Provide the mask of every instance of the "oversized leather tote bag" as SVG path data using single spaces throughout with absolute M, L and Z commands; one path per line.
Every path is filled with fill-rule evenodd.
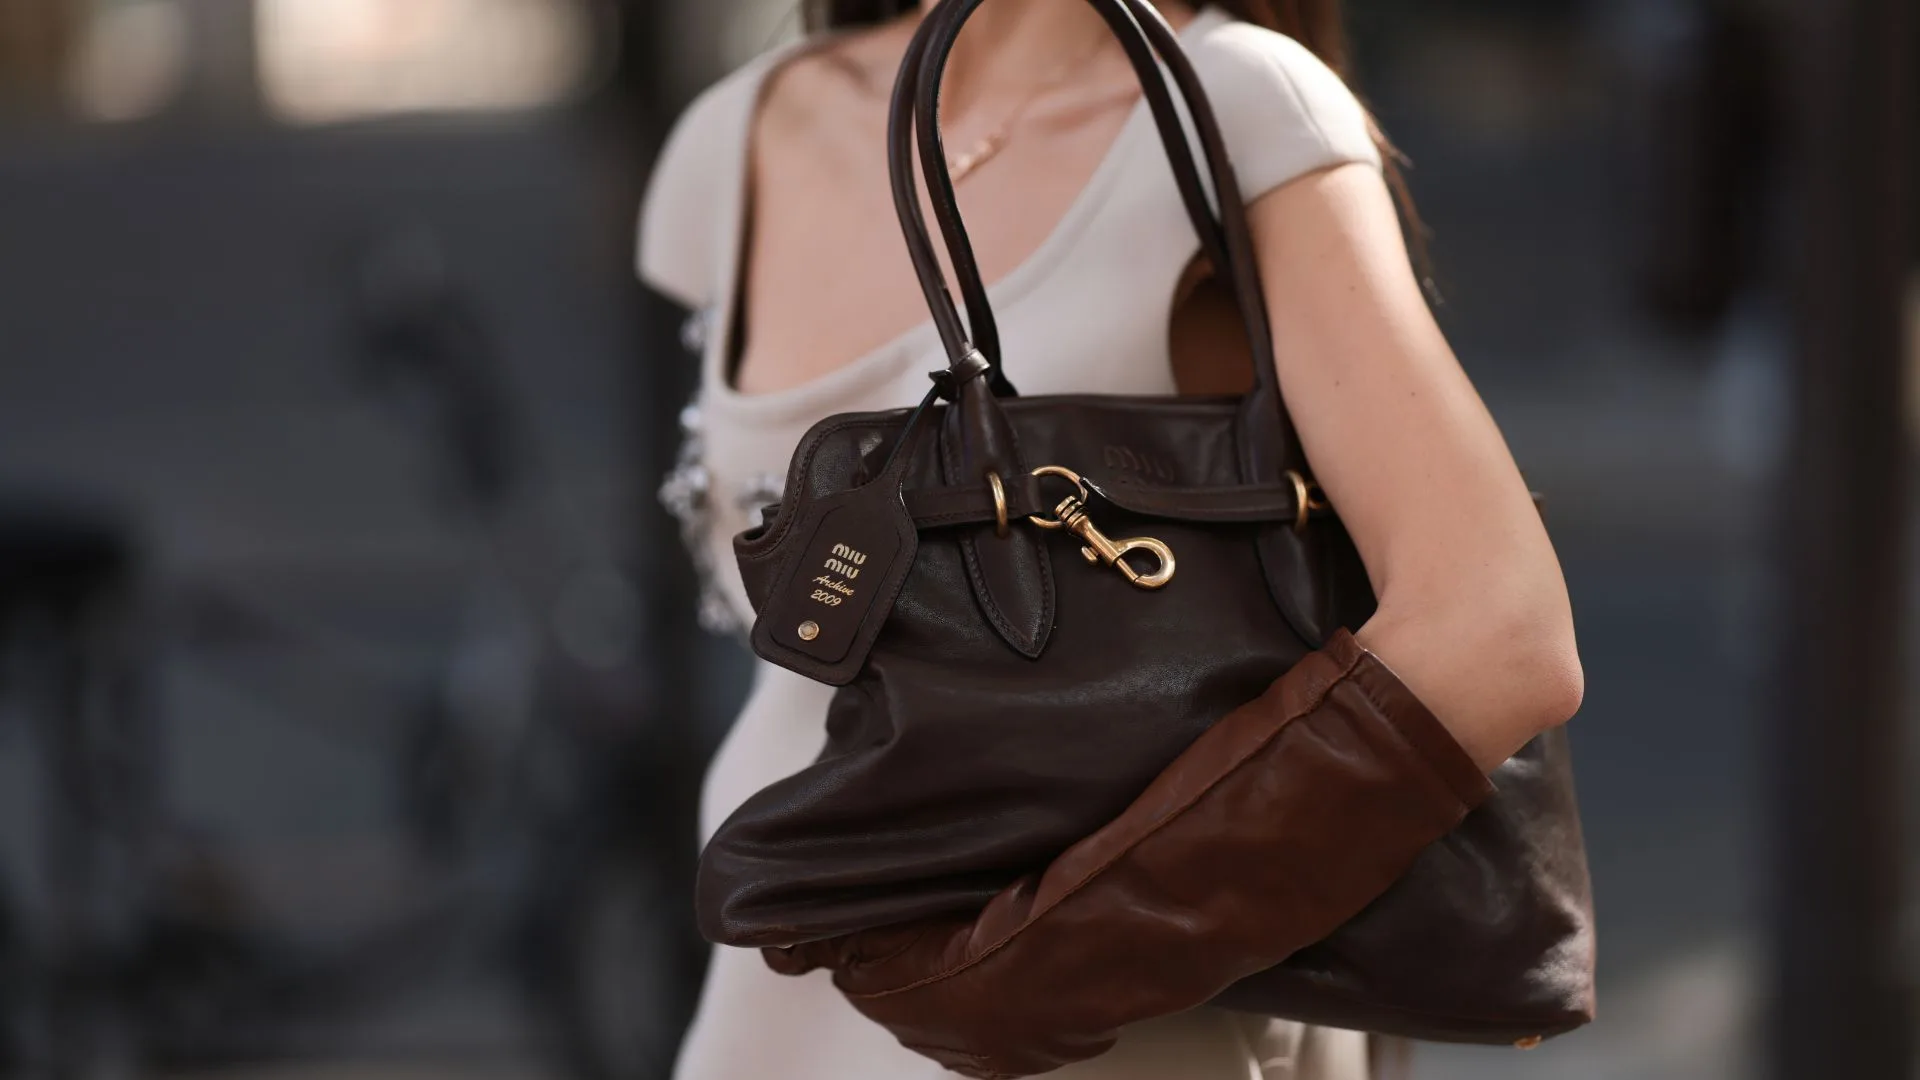
M 1133 60 L 1203 251 L 1236 297 L 1254 359 L 1253 389 L 1243 397 L 1017 396 L 1000 368 L 994 317 L 955 204 L 936 121 L 940 75 L 960 23 L 981 0 L 946 0 L 919 28 L 893 93 L 889 148 L 895 207 L 950 364 L 919 409 L 829 416 L 807 432 L 793 456 L 784 497 L 765 525 L 736 538 L 737 558 L 758 617 L 750 639 L 760 657 L 839 688 L 829 708 L 827 745 L 814 765 L 755 794 L 719 828 L 702 855 L 697 902 L 703 930 L 716 943 L 781 947 L 980 907 L 996 892 L 1115 818 L 1208 725 L 1259 694 L 1338 627 L 1358 628 L 1375 606 L 1367 575 L 1338 519 L 1319 497 L 1279 391 L 1267 313 L 1241 196 L 1212 109 L 1170 29 L 1140 0 L 1092 0 Z M 1539 737 L 1493 775 L 1498 792 L 1422 856 L 1397 885 L 1328 938 L 1228 990 L 1219 1005 L 1309 1022 L 1426 1039 L 1499 1043 L 1561 1033 L 1589 1019 L 1593 966 L 1589 883 L 1565 736 L 1557 731 Z M 945 284 L 913 181 L 915 137 L 932 203 L 969 316 L 964 323 Z M 1215 200 L 1210 200 L 1156 53 L 1191 118 Z

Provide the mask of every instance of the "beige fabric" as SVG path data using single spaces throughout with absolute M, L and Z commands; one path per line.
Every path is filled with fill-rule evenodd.
M 781 48 L 751 63 L 703 94 L 686 112 L 664 148 L 643 210 L 639 265 L 643 279 L 702 314 L 706 328 L 698 406 L 697 475 L 704 509 L 688 519 L 697 559 L 711 571 L 713 604 L 743 624 L 752 616 L 731 555 L 730 540 L 777 491 L 793 448 L 810 424 L 830 413 L 911 406 L 927 388 L 925 372 L 945 364 L 934 329 L 927 322 L 819 379 L 775 394 L 741 395 L 724 379 L 738 268 L 747 143 L 760 81 L 788 50 Z M 990 288 L 1009 372 L 1024 393 L 1084 392 L 1166 394 L 1175 391 L 1167 346 L 1171 296 L 1197 248 L 1147 111 L 1140 105 L 1055 230 L 1027 260 Z M 932 1080 L 952 1075 L 902 1048 L 845 1004 L 824 976 L 790 979 L 769 973 L 755 953 L 719 948 L 676 1074 L 678 1080 Z M 1298 43 L 1207 8 L 1182 31 L 1182 40 L 1210 93 L 1247 199 L 1314 170 L 1353 160 L 1380 164 L 1362 108 L 1338 78 Z M 1109 1055 L 1053 1075 L 1063 1080 L 1360 1080 L 1366 1075 L 1364 1036 L 1204 1010 L 1131 1029 Z M 700 812 L 703 839 L 751 793 L 811 763 L 824 742 L 824 717 L 833 689 L 761 662 L 752 693 L 708 773 Z

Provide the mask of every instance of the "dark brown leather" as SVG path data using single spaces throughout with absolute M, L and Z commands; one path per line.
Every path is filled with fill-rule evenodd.
M 1337 518 L 1323 513 L 1296 531 L 1287 470 L 1312 475 L 1279 398 L 1269 332 L 1243 209 L 1211 112 L 1171 33 L 1141 0 L 1092 0 L 1140 67 L 1152 104 L 1168 94 L 1159 71 L 1139 58 L 1156 50 L 1191 113 L 1222 218 L 1200 223 L 1203 249 L 1217 246 L 1255 347 L 1255 390 L 1241 400 L 1084 395 L 1015 398 L 966 336 L 992 326 L 931 125 L 945 52 L 976 0 L 945 0 L 923 19 L 896 87 L 889 149 L 897 193 L 912 194 L 913 135 L 922 137 L 933 205 L 970 310 L 963 323 L 943 279 L 915 196 L 899 200 L 908 246 L 952 364 L 917 410 L 827 417 L 800 442 L 780 508 L 766 525 L 735 540 L 741 571 L 758 616 L 751 641 L 761 657 L 837 686 L 818 763 L 753 795 L 722 825 L 702 856 L 696 904 L 705 935 L 722 944 L 787 947 L 935 917 L 971 918 L 1006 888 L 1114 820 L 1215 723 L 1254 699 L 1342 628 L 1357 628 L 1374 610 L 1367 574 Z M 1493 775 L 1499 793 L 1416 859 L 1399 882 L 1316 943 L 1222 991 L 1218 1003 L 1268 1014 L 1423 1038 L 1502 1042 L 1566 1031 L 1592 1014 L 1592 919 L 1586 865 L 1562 732 L 1538 739 Z M 1171 547 L 1178 569 L 1164 590 L 1142 591 L 1112 568 L 1084 563 L 1079 540 L 1014 517 L 1008 537 L 996 537 L 983 470 L 1065 465 L 1089 481 L 1088 517 L 1110 539 L 1149 536 Z M 1011 507 L 1050 506 L 1062 496 L 1056 481 L 1006 483 Z M 1203 189 L 1190 152 L 1169 150 L 1181 189 Z M 1293 934 L 1279 908 L 1248 932 Z M 1364 865 L 1378 853 L 1345 851 L 1335 861 Z M 979 500 L 952 494 L 974 483 Z M 1309 879 L 1327 868 L 1291 867 Z
M 1383 665 L 1340 630 L 1326 648 L 1309 655 L 1257 699 L 1232 711 L 1197 739 L 1121 815 L 1037 872 L 1008 885 L 973 919 L 939 919 L 766 952 L 769 964 L 788 975 L 826 966 L 851 1002 L 910 1047 L 970 1077 L 1013 1077 L 1045 1072 L 1105 1052 L 1125 1025 L 1187 1011 L 1326 935 L 1392 884 L 1427 846 L 1459 824 L 1493 789 L 1430 711 Z
M 997 633 L 1021 655 L 1036 659 L 1044 651 L 1055 622 L 1053 573 L 1044 538 L 1030 528 L 998 535 L 993 524 L 958 528 L 957 538 L 977 604 Z M 1030 476 L 1004 412 L 987 404 L 992 399 L 986 382 L 977 379 L 960 386 L 958 406 L 946 411 L 940 447 L 943 477 L 948 484 L 971 483 L 985 488 L 989 474 L 1004 479 Z
M 1239 443 L 1242 471 L 1248 481 L 1275 483 L 1304 456 L 1284 409 L 1274 361 L 1272 333 L 1241 193 L 1215 116 L 1200 81 L 1161 15 L 1143 0 L 1098 0 L 1094 5 L 1112 28 L 1139 74 L 1152 117 L 1205 254 L 1235 297 L 1253 362 L 1254 389 L 1244 399 Z M 997 328 L 945 168 L 937 118 L 940 72 L 963 23 L 981 0 L 948 0 L 924 20 L 909 46 L 893 96 L 889 138 L 895 204 L 933 320 L 956 364 L 971 353 L 966 328 L 998 370 Z M 1274 527 L 1259 538 L 1263 578 L 1283 614 L 1304 639 L 1321 642 L 1334 627 L 1339 600 L 1328 593 L 1332 581 L 1316 581 L 1314 567 L 1336 561 L 1359 563 L 1343 534 L 1323 538 Z M 923 219 L 911 164 L 916 134 L 930 199 L 968 308 L 964 326 L 948 292 Z M 1154 61 L 1157 53 L 1193 121 L 1207 171 L 1204 184 L 1195 166 L 1184 128 Z M 1206 198 L 1210 186 L 1221 217 L 1215 218 Z
M 1186 488 L 1134 483 L 1122 477 L 1111 484 L 1093 489 L 1105 500 L 1136 514 L 1187 521 L 1241 523 L 1296 522 L 1299 510 L 1296 489 L 1291 485 L 1240 485 L 1215 489 Z M 976 483 L 970 485 L 912 488 L 902 493 L 916 527 L 926 529 L 963 524 L 995 523 L 997 519 L 996 499 L 990 487 Z M 1029 480 L 1003 485 L 1009 520 L 1051 511 L 1060 494 L 1050 500 L 1041 496 L 1038 483 Z M 1309 504 L 1308 519 L 1328 518 L 1331 509 Z
M 754 795 L 726 822 L 702 856 L 697 909 L 709 938 L 734 945 L 789 945 L 932 916 L 976 911 L 1006 885 L 1106 824 L 1218 718 L 1253 698 L 1310 652 L 1258 585 L 1257 524 L 1219 524 L 1216 510 L 1244 497 L 1260 518 L 1277 510 L 1271 489 L 1239 484 L 1232 456 L 1236 409 L 1231 401 L 1109 397 L 1010 399 L 1004 409 L 1035 462 L 1105 462 L 1104 446 L 1129 446 L 1132 461 L 1166 462 L 1163 486 L 1205 506 L 1194 519 L 1142 515 L 1096 498 L 1089 513 L 1109 536 L 1151 535 L 1169 542 L 1180 563 L 1174 582 L 1158 593 L 1139 591 L 1111 570 L 1081 563 L 1069 538 L 1047 534 L 1056 557 L 1059 624 L 1039 663 L 1014 653 L 978 612 L 962 558 L 943 527 L 922 527 L 918 551 L 869 656 L 852 676 L 761 650 L 804 675 L 852 684 L 834 699 L 820 763 Z M 1282 1016 L 1426 1038 L 1503 1042 L 1566 1030 L 1589 1015 L 1592 981 L 1590 899 L 1563 732 L 1544 735 L 1493 775 L 1500 792 L 1418 860 L 1405 879 L 1325 941 L 1230 990 L 1221 1003 Z M 762 613 L 756 635 L 781 619 L 779 560 L 802 547 L 782 534 L 857 478 L 882 475 L 881 456 L 907 422 L 899 412 L 834 416 L 803 440 L 786 503 L 770 528 L 737 541 L 749 595 Z M 903 472 L 905 491 L 947 490 L 926 438 Z M 1125 483 L 1129 470 L 1091 469 L 1091 481 L 1104 491 L 1135 494 L 1155 489 Z M 1336 565 L 1325 572 L 1357 574 L 1337 595 L 1365 596 L 1364 570 Z M 1339 532 L 1338 519 L 1322 516 L 1307 531 Z M 1356 627 L 1363 608 L 1342 613 Z

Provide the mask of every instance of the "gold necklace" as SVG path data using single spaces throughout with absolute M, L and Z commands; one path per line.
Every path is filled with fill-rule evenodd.
M 1060 65 L 1046 78 L 1039 82 L 997 123 L 959 154 L 947 153 L 947 166 L 952 182 L 956 185 L 999 154 L 1009 141 L 1014 127 L 1032 105 L 1047 92 L 1069 81 L 1094 59 L 1108 40 L 1108 35 L 1103 32 L 1084 53 Z

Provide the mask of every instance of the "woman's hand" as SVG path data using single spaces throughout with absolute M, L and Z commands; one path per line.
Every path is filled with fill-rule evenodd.
M 1272 321 L 1281 387 L 1319 485 L 1334 505 L 1369 571 L 1379 603 L 1377 613 L 1356 635 L 1425 701 L 1488 773 L 1533 737 L 1571 718 L 1584 689 L 1566 586 L 1537 509 L 1494 422 L 1447 345 L 1414 278 L 1390 194 L 1376 168 L 1356 163 L 1313 174 L 1276 189 L 1251 204 L 1250 215 Z

